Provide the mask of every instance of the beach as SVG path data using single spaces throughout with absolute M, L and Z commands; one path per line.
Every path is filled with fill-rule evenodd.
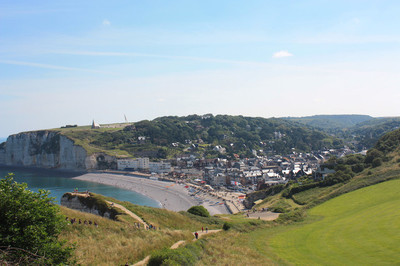
M 211 215 L 229 213 L 229 212 L 225 205 L 220 205 L 211 200 L 207 201 L 203 201 L 191 195 L 189 191 L 184 184 L 179 184 L 171 182 L 161 181 L 140 177 L 119 174 L 101 173 L 88 173 L 74 177 L 74 179 L 99 183 L 129 190 L 134 191 L 159 202 L 160 208 L 163 208 L 174 211 L 187 211 L 191 206 L 202 205 L 207 208 Z

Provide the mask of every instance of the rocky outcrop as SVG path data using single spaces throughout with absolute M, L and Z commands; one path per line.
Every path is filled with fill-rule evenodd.
M 49 131 L 45 130 L 43 131 L 25 132 L 9 136 L 3 148 L 0 147 L 0 163 L 8 165 L 29 166 L 45 168 L 67 169 L 74 170 L 105 169 L 112 169 L 116 162 L 115 157 L 99 153 L 88 155 L 87 151 L 79 145 L 75 145 L 74 141 L 55 131 Z
M 275 195 L 281 192 L 285 187 L 285 185 L 281 184 L 277 185 L 275 185 L 268 188 L 264 190 L 257 191 L 246 195 L 246 199 L 243 202 L 244 206 L 248 209 L 250 209 L 255 205 L 255 201 L 262 199 L 265 199 L 266 197 Z
M 108 207 L 108 205 L 104 202 L 84 193 L 65 193 L 61 199 L 61 205 L 66 207 L 72 209 L 97 215 L 107 218 L 111 219 L 115 219 L 115 216 L 119 214 L 112 208 Z

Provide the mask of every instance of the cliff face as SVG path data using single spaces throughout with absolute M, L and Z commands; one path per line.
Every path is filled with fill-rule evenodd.
M 115 217 L 118 213 L 113 209 L 108 207 L 106 203 L 95 199 L 90 196 L 87 196 L 81 193 L 80 195 L 75 194 L 71 193 L 65 193 L 61 199 L 61 205 L 66 207 L 72 209 L 97 215 L 107 218 L 111 219 L 115 219 Z
M 101 154 L 88 155 L 85 149 L 80 146 L 75 145 L 73 141 L 55 131 L 37 131 L 33 132 L 25 132 L 9 136 L 6 143 L 2 149 L 0 147 L 0 163 L 8 165 L 30 166 L 47 168 L 68 169 L 79 170 L 98 169 L 103 167 L 106 163 L 114 161 L 115 158 Z

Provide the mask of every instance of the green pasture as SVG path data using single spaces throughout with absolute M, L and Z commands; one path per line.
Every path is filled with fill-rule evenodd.
M 400 180 L 396 179 L 361 189 L 348 193 L 328 201 L 310 210 L 310 223 L 306 223 L 299 226 L 292 226 L 270 238 L 269 249 L 277 256 L 276 260 L 285 263 L 307 265 L 387 265 L 400 264 Z

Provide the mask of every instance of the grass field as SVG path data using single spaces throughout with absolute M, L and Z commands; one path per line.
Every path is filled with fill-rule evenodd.
M 280 262 L 307 265 L 369 265 L 400 264 L 400 180 L 396 179 L 361 189 L 355 191 L 330 200 L 314 208 L 309 211 L 310 219 L 315 221 L 301 225 L 292 226 L 282 232 L 278 233 L 270 239 L 269 249 L 278 257 Z

